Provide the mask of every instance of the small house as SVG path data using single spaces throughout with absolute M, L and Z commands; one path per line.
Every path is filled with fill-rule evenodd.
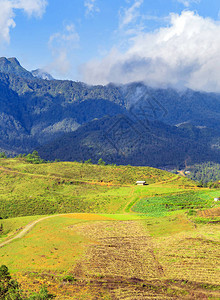
M 216 198 L 218 197 L 214 198 L 215 203 L 216 202 L 220 201 L 220 198 Z
M 146 181 L 138 181 L 137 180 L 136 185 L 142 186 L 146 185 Z

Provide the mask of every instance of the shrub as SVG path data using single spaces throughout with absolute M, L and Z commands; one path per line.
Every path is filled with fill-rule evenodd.
M 73 277 L 74 276 L 69 275 L 68 275 L 64 277 L 63 278 L 63 282 L 73 282 L 77 280 Z
M 56 297 L 52 294 L 49 294 L 48 290 L 47 290 L 46 286 L 42 286 L 39 292 L 40 293 L 35 293 L 29 297 L 29 300 L 43 300 L 52 299 Z

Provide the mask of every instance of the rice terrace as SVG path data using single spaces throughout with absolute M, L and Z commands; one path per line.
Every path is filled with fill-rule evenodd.
M 8 267 L 11 275 L 20 285 L 23 297 L 27 297 L 44 286 L 57 299 L 182 299 L 220 299 L 219 230 L 220 204 L 213 199 L 219 196 L 219 189 L 197 187 L 196 183 L 184 177 L 154 168 L 108 165 L 95 165 L 90 163 L 62 162 L 31 164 L 23 158 L 0 158 L 0 212 L 1 216 L 0 247 L 0 263 Z M 138 180 L 146 180 L 146 185 L 141 186 L 135 185 Z

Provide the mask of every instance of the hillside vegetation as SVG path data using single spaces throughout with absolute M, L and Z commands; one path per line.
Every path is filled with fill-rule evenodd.
M 23 158 L 11 159 L 0 158 L 0 217 L 4 218 L 9 217 L 47 214 L 77 212 L 90 212 L 115 213 L 122 212 L 124 208 L 144 191 L 135 185 L 137 180 L 144 180 L 149 184 L 171 180 L 176 180 L 175 189 L 191 188 L 195 187 L 194 183 L 189 180 L 161 170 L 147 167 L 115 166 L 109 166 L 95 165 L 86 163 L 68 162 L 63 162 L 39 164 L 33 164 L 26 162 Z
M 172 126 L 156 121 L 142 120 L 141 122 L 136 120 L 131 121 L 130 117 L 123 115 L 119 115 L 112 117 L 104 117 L 98 120 L 94 120 L 80 127 L 74 132 L 64 134 L 60 137 L 37 148 L 41 156 L 45 159 L 54 159 L 58 158 L 64 161 L 78 161 L 92 159 L 92 163 L 97 163 L 101 156 L 107 163 L 113 163 L 126 165 L 129 164 L 136 166 L 140 166 L 167 167 L 171 166 L 180 167 L 185 167 L 185 161 L 194 163 L 204 161 L 220 161 L 220 153 L 217 148 L 212 148 L 211 145 L 219 134 L 213 130 L 205 128 L 197 128 L 189 124 L 180 126 Z
M 211 162 L 205 162 L 207 163 L 197 164 L 196 164 L 187 168 L 187 171 L 190 171 L 190 174 L 186 176 L 193 180 L 195 180 L 199 182 L 204 183 L 219 181 L 220 179 L 220 164 L 216 164 Z

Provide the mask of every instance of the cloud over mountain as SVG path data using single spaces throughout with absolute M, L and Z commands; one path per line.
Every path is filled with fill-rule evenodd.
M 62 31 L 52 34 L 49 39 L 48 45 L 52 53 L 53 58 L 53 62 L 48 66 L 49 71 L 54 71 L 60 74 L 66 74 L 71 68 L 71 63 L 69 57 L 72 55 L 70 55 L 74 49 L 78 48 L 80 39 L 79 35 L 76 31 L 74 24 L 70 23 L 64 27 Z
M 220 92 L 220 23 L 209 18 L 204 18 L 191 11 L 183 11 L 180 15 L 171 13 L 168 26 L 159 29 L 153 32 L 139 32 L 130 38 L 127 49 L 123 51 L 117 46 L 111 49 L 108 55 L 101 60 L 93 60 L 82 66 L 81 70 L 84 80 L 90 84 L 106 84 L 109 82 L 126 83 L 136 81 L 143 81 L 152 86 L 169 86 L 181 88 L 187 87 L 200 90 Z

